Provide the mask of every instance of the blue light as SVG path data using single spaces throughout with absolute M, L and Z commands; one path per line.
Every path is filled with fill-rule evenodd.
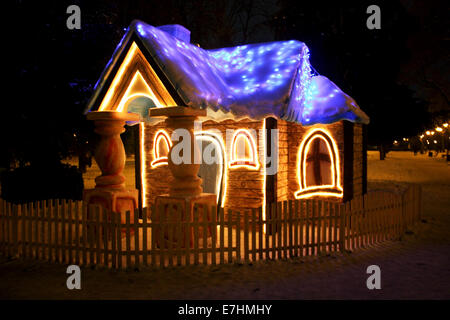
M 359 111 L 357 104 L 326 78 L 313 76 L 309 58 L 309 50 L 305 44 L 295 40 L 280 42 L 254 44 L 210 50 L 205 50 L 197 46 L 180 40 L 156 27 L 137 21 L 132 24 L 127 33 L 135 31 L 154 60 L 159 65 L 188 105 L 193 106 L 209 107 L 216 111 L 219 109 L 240 116 L 252 116 L 256 118 L 263 118 L 270 115 L 275 115 L 286 120 L 310 124 L 334 120 L 349 113 L 349 105 L 354 113 Z

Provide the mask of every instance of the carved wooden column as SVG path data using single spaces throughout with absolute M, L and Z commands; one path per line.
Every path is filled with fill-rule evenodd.
M 126 157 L 125 150 L 120 135 L 125 131 L 124 126 L 127 121 L 139 121 L 139 115 L 131 113 L 108 111 L 95 111 L 87 113 L 87 120 L 94 120 L 95 128 L 95 132 L 101 136 L 94 155 L 97 163 L 101 171 L 101 175 L 95 178 L 96 185 L 94 189 L 88 189 L 84 191 L 84 202 L 88 205 L 99 205 L 111 211 L 122 213 L 122 221 L 125 222 L 125 212 L 130 210 L 132 219 L 134 217 L 133 213 L 138 207 L 138 190 L 134 188 L 125 188 L 125 178 L 122 172 L 125 166 Z M 88 208 L 88 217 L 93 218 L 92 212 Z
M 153 222 L 163 219 L 174 222 L 180 221 L 194 221 L 194 214 L 198 216 L 198 222 L 204 221 L 204 209 L 207 208 L 207 219 L 210 220 L 212 214 L 217 214 L 209 209 L 216 204 L 217 195 L 210 193 L 204 193 L 201 186 L 202 180 L 198 177 L 198 173 L 200 166 L 199 160 L 202 159 L 195 140 L 194 131 L 194 121 L 200 116 L 206 116 L 206 110 L 178 106 L 176 107 L 158 108 L 150 109 L 150 117 L 166 117 L 165 123 L 168 129 L 173 132 L 179 129 L 185 129 L 188 133 L 188 137 L 181 135 L 179 136 L 189 139 L 190 151 L 188 160 L 185 156 L 184 162 L 174 161 L 178 155 L 174 154 L 174 149 L 178 143 L 187 143 L 182 139 L 174 139 L 174 135 L 172 134 L 172 146 L 169 151 L 168 161 L 168 165 L 173 177 L 169 189 L 169 193 L 157 196 L 155 202 L 157 209 L 156 213 L 152 218 Z M 185 247 L 186 232 L 189 232 L 190 246 L 193 246 L 193 229 L 187 230 L 183 228 L 181 239 L 177 239 L 175 235 L 172 238 L 174 243 L 171 245 L 176 245 L 179 240 L 182 247 Z M 161 244 L 158 229 L 152 235 L 155 239 L 158 246 L 168 247 L 169 241 L 166 233 L 164 237 L 164 243 Z M 199 237 L 201 240 L 204 232 L 211 236 L 211 228 L 205 230 L 200 226 Z M 181 215 L 174 210 L 167 210 L 171 207 L 175 207 L 177 205 L 181 207 Z M 200 212 L 193 212 L 197 204 Z M 159 213 L 165 214 L 165 217 L 160 217 Z M 162 211 L 158 210 L 162 207 Z M 196 158 L 198 163 L 195 163 Z

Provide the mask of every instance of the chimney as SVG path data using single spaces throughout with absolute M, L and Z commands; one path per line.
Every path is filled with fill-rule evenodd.
M 171 25 L 166 25 L 160 26 L 157 28 L 171 35 L 184 42 L 189 43 L 190 43 L 190 31 L 181 25 L 175 24 Z

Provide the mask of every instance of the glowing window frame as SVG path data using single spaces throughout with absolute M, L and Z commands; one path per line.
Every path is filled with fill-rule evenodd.
M 160 143 L 162 139 L 166 144 L 168 152 L 172 146 L 172 143 L 169 135 L 166 131 L 161 129 L 156 132 L 154 136 L 153 145 L 153 155 L 154 159 L 151 163 L 151 168 L 155 168 L 163 165 L 167 165 L 168 163 L 168 157 L 166 156 L 160 156 L 159 153 L 159 143 Z
M 133 42 L 113 79 L 111 84 L 102 101 L 97 111 L 123 111 L 124 104 L 131 98 L 135 96 L 145 96 L 153 100 L 157 108 L 158 107 L 164 107 L 174 105 L 176 104 L 164 85 L 143 54 L 136 43 Z M 131 89 L 134 83 L 139 76 L 143 81 L 148 92 L 132 92 Z M 120 96 L 120 85 L 124 79 L 128 78 L 128 72 L 131 71 L 136 70 L 123 96 Z M 145 80 L 144 73 L 147 77 L 151 77 L 149 81 Z M 148 84 L 152 84 L 153 90 Z M 116 98 L 121 100 L 117 101 L 116 102 Z
M 155 105 L 155 107 L 160 108 L 164 107 L 157 98 L 152 90 L 139 71 L 136 71 L 121 100 L 116 110 L 119 112 L 123 112 L 124 106 L 132 99 L 140 97 L 146 97 L 152 100 Z M 140 80 L 145 86 L 147 92 L 143 92 L 139 91 L 137 92 L 131 91 L 136 81 Z
M 295 199 L 309 198 L 315 196 L 335 197 L 339 198 L 343 198 L 343 191 L 340 180 L 340 165 L 337 145 L 331 134 L 327 130 L 320 128 L 309 131 L 303 140 L 299 148 L 297 159 L 297 177 L 300 189 L 294 194 Z M 309 152 L 309 149 L 312 143 L 316 139 L 322 139 L 326 144 L 331 161 L 331 170 L 332 184 L 316 186 L 306 186 L 306 159 Z
M 259 168 L 258 154 L 256 145 L 255 141 L 253 137 L 247 129 L 239 129 L 234 132 L 233 138 L 232 136 L 231 153 L 230 160 L 228 165 L 230 169 L 237 168 L 246 168 L 254 170 L 258 170 Z M 251 158 L 249 159 L 237 159 L 237 153 L 236 144 L 237 140 L 240 136 L 244 136 L 245 140 L 249 147 Z
M 218 192 L 217 197 L 217 201 L 219 200 L 221 193 L 222 195 L 221 204 L 220 204 L 223 209 L 225 203 L 227 188 L 227 177 L 228 177 L 227 158 L 226 151 L 223 140 L 220 135 L 210 131 L 200 131 L 194 133 L 195 139 L 200 138 L 215 144 L 220 151 L 223 155 L 223 164 L 221 167 L 221 177 L 219 180 L 217 187 Z M 218 186 L 221 182 L 222 186 Z M 203 162 L 203 157 L 202 160 Z

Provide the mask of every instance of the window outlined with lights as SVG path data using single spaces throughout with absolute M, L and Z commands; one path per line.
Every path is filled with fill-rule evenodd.
M 307 198 L 315 196 L 334 197 L 340 198 L 344 195 L 340 180 L 340 163 L 337 145 L 329 132 L 324 129 L 313 129 L 313 130 L 306 134 L 299 148 L 297 159 L 297 177 L 300 188 L 294 195 L 296 199 Z
M 255 140 L 251 133 L 246 129 L 239 129 L 234 132 L 231 141 L 231 152 L 230 159 L 228 165 L 230 169 L 239 168 L 246 168 L 254 170 L 259 170 L 258 151 Z
M 227 165 L 227 158 L 226 151 L 224 143 L 220 134 L 210 131 L 199 131 L 194 134 L 197 143 L 202 142 L 212 143 L 215 147 L 215 152 L 219 152 L 216 155 L 216 159 L 219 159 L 218 164 L 220 169 L 219 173 L 219 177 L 216 182 L 217 199 L 217 203 L 220 207 L 224 207 L 225 203 L 227 188 L 227 180 L 228 174 Z M 202 163 L 204 162 L 203 155 L 204 151 L 202 147 L 201 151 L 202 155 Z
M 153 160 L 151 163 L 151 168 L 155 168 L 164 165 L 168 165 L 168 159 L 169 151 L 172 145 L 172 143 L 169 135 L 166 131 L 161 129 L 156 132 L 154 136 L 153 143 Z

